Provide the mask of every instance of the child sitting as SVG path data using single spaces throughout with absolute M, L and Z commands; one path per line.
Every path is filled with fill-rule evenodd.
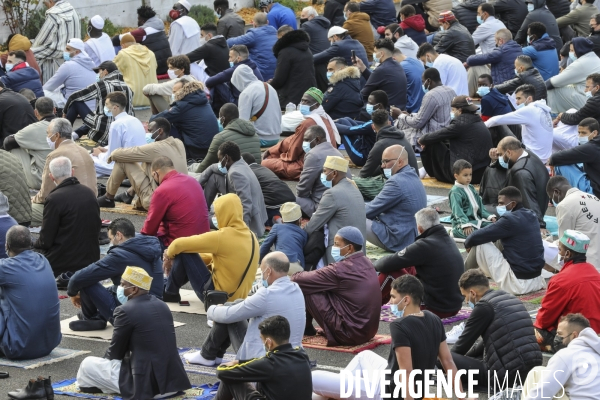
M 281 219 L 284 222 L 280 224 L 274 224 L 269 234 L 261 246 L 260 251 L 260 261 L 272 250 L 281 251 L 288 257 L 290 264 L 288 275 L 293 275 L 293 274 L 304 270 L 304 255 L 303 250 L 308 238 L 307 234 L 301 227 L 301 221 L 302 213 L 299 205 L 292 202 L 287 202 L 280 207 Z
M 474 231 L 496 221 L 495 216 L 487 211 L 483 206 L 481 198 L 470 183 L 472 178 L 472 165 L 465 160 L 461 159 L 455 162 L 453 166 L 453 172 L 455 180 L 455 184 L 449 192 L 449 200 L 452 213 L 451 217 L 452 223 L 452 237 L 457 238 L 464 239 Z

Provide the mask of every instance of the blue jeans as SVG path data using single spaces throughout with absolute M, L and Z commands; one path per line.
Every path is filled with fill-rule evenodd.
M 111 291 L 112 287 L 106 288 L 101 283 L 97 283 L 80 290 L 81 304 L 82 313 L 85 319 L 101 319 L 113 323 L 113 313 L 115 308 L 122 304 L 117 299 L 116 294 Z
M 590 184 L 590 181 L 583 169 L 583 164 L 572 164 L 574 165 L 556 166 L 554 169 L 556 174 L 565 177 L 573 187 L 575 187 L 584 192 L 594 194 Z
M 198 298 L 204 302 L 204 294 L 205 286 L 212 275 L 199 255 L 195 253 L 182 253 L 175 257 L 171 271 L 165 282 L 165 291 L 171 294 L 175 294 L 179 293 L 179 289 L 189 281 Z M 210 289 L 214 289 L 214 285 L 212 284 Z

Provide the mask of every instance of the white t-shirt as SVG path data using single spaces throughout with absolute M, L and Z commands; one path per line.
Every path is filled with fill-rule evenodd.
M 469 95 L 468 88 L 467 72 L 462 62 L 456 58 L 445 54 L 440 54 L 433 63 L 433 68 L 436 68 L 439 72 L 443 85 L 451 87 L 456 93 L 456 95 Z

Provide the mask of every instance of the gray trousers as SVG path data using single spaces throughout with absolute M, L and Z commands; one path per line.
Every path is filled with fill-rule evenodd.
M 372 225 L 373 221 L 368 219 L 366 221 L 366 240 L 372 244 L 378 247 L 387 251 L 392 251 L 387 248 L 380 240 L 372 230 Z
M 167 100 L 166 100 L 164 96 L 156 95 L 150 95 L 149 98 L 151 104 L 156 108 L 158 112 L 161 112 L 166 110 L 169 108 L 169 104 Z
M 32 203 L 31 225 L 33 227 L 37 226 L 41 226 L 43 218 L 44 204 L 42 204 Z
M 237 353 L 243 342 L 245 337 L 248 325 L 246 319 L 235 323 L 225 324 L 215 322 L 203 344 L 201 350 L 201 356 L 208 360 L 213 360 L 216 358 L 223 358 L 227 348 L 231 345 L 236 353 Z
M 254 387 L 251 383 L 247 382 L 225 382 L 221 381 L 219 388 L 215 397 L 215 400 L 223 400 L 246 399 L 256 399 L 263 398 L 257 390 Z
M 210 209 L 212 204 L 216 198 L 217 194 L 227 194 L 227 185 L 226 176 L 217 171 L 215 165 L 217 164 L 213 164 L 198 176 L 195 176 L 203 188 L 208 208 Z

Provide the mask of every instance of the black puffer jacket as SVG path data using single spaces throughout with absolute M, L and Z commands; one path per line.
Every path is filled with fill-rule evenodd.
M 4 194 L 8 199 L 9 205 L 9 209 L 8 214 L 20 224 L 31 222 L 31 198 L 25 175 L 22 166 L 21 161 L 14 155 L 4 150 L 0 149 L 0 192 Z
M 282 38 L 277 41 L 273 47 L 273 53 L 277 59 L 277 63 L 274 76 L 271 82 L 271 86 L 277 90 L 281 108 L 284 109 L 287 103 L 299 104 L 302 97 L 306 90 L 316 85 L 313 57 L 309 47 L 310 38 L 306 32 L 302 30 L 295 30 L 285 34 Z
M 300 29 L 304 30 L 309 35 L 310 39 L 309 47 L 312 53 L 315 54 L 319 53 L 327 49 L 330 45 L 328 38 L 328 31 L 331 25 L 329 20 L 322 16 L 318 16 L 306 22 L 301 25 Z
M 451 10 L 455 16 L 461 24 L 467 28 L 470 33 L 473 33 L 478 26 L 477 19 L 477 10 L 479 5 L 485 2 L 484 0 L 467 0 L 464 2 L 459 4 Z
M 324 12 L 323 16 L 329 20 L 332 26 L 342 26 L 345 21 L 343 10 L 345 5 L 350 0 L 327 0 L 325 3 Z
M 548 8 L 555 17 L 557 19 L 567 14 L 571 11 L 570 8 L 571 5 L 569 0 L 546 0 L 546 4 Z
M 404 147 L 408 154 L 408 164 L 418 172 L 418 163 L 412 147 L 406 138 L 404 132 L 400 131 L 392 126 L 386 126 L 377 133 L 376 141 L 368 155 L 367 161 L 360 172 L 360 177 L 363 178 L 374 177 L 381 174 L 381 165 L 382 155 L 385 149 L 394 145 L 400 145 Z
M 562 49 L 563 44 L 555 16 L 546 7 L 546 0 L 533 0 L 534 9 L 532 12 L 528 13 L 520 29 L 513 39 L 521 45 L 526 45 L 528 25 L 534 22 L 540 22 L 544 24 L 548 35 L 556 42 L 556 49 Z
M 521 27 L 528 13 L 527 7 L 524 0 L 497 0 L 495 1 L 491 1 L 494 7 L 497 19 L 501 20 L 510 31 L 514 37 Z
M 450 163 L 448 167 L 451 169 L 454 162 L 460 159 L 466 160 L 473 165 L 473 170 L 478 170 L 490 164 L 489 149 L 493 147 L 491 134 L 478 114 L 463 113 L 451 121 L 450 125 L 437 131 L 423 135 L 419 140 L 421 144 L 426 145 L 438 143 L 442 141 L 449 141 L 450 147 Z
M 547 91 L 545 83 L 541 75 L 537 69 L 532 67 L 516 76 L 515 78 L 507 81 L 494 87 L 502 94 L 512 93 L 520 86 L 524 84 L 530 84 L 534 86 L 535 90 L 535 101 L 545 99 L 547 98 Z
M 470 33 L 466 28 L 457 21 L 453 21 L 450 27 L 440 38 L 438 43 L 435 47 L 436 52 L 449 55 L 459 59 L 462 63 L 466 62 L 468 57 L 475 54 L 475 47 L 474 42 Z
M 593 50 L 596 54 L 596 55 L 600 57 L 600 32 L 598 31 L 594 31 L 588 38 L 594 45 Z
M 590 117 L 596 119 L 600 124 L 600 91 L 592 97 L 587 100 L 583 107 L 574 113 L 563 113 L 561 117 L 561 121 L 566 124 L 571 125 L 577 125 L 584 119 Z
M 152 34 L 147 35 L 145 40 L 140 43 L 145 46 L 154 53 L 157 63 L 157 69 L 156 71 L 157 75 L 162 75 L 167 73 L 168 68 L 167 63 L 167 59 L 172 56 L 171 48 L 166 35 L 164 31 L 160 31 Z

